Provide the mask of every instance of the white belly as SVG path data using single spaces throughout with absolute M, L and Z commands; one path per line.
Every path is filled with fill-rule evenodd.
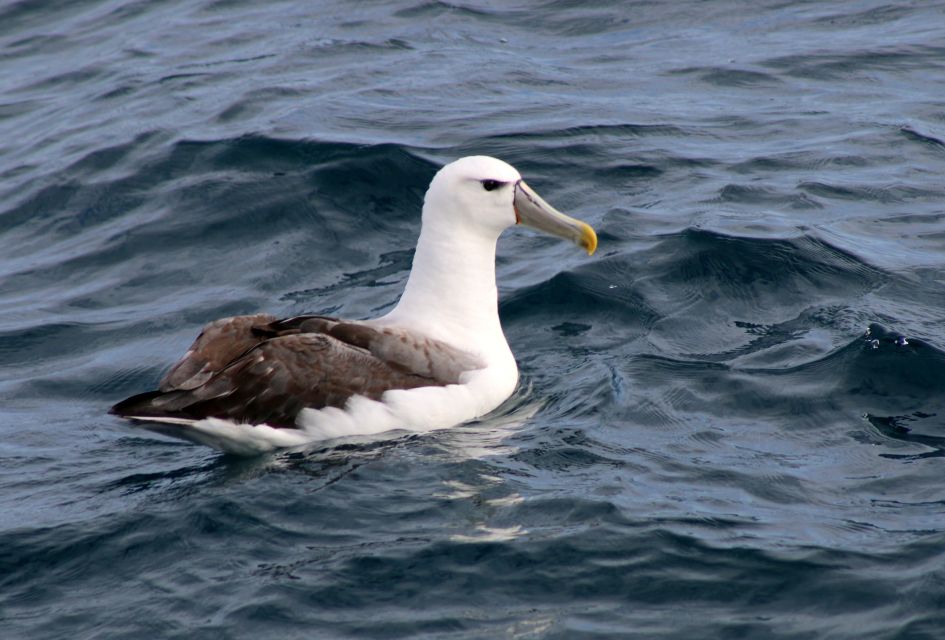
M 463 374 L 460 384 L 437 387 L 423 387 L 407 390 L 386 391 L 379 402 L 360 396 L 352 397 L 343 408 L 304 409 L 297 420 L 299 426 L 313 441 L 353 435 L 375 434 L 396 429 L 424 431 L 450 427 L 484 415 L 498 406 L 513 393 L 519 374 L 513 360 L 511 368 L 493 366 Z

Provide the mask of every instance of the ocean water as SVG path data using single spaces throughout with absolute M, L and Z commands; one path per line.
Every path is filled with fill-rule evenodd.
M 828 2 L 330 1 L 20 1 L 0 4 L 0 634 L 4 639 L 205 638 L 588 638 L 937 639 L 945 631 L 945 3 L 860 0 Z M 451 430 L 333 443 L 246 460 L 153 435 L 105 414 L 112 402 L 152 387 L 207 320 L 238 313 L 377 315 L 395 304 L 410 264 L 424 190 L 439 165 L 481 152 L 512 162 L 550 203 L 598 228 L 601 248 L 592 259 L 563 242 L 515 229 L 500 241 L 497 264 L 503 324 L 522 371 L 522 388 L 492 416 Z

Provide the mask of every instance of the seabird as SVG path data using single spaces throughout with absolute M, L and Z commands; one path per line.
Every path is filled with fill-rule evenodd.
M 110 413 L 144 423 L 145 428 L 242 456 L 343 436 L 375 434 L 396 429 L 423 431 L 453 426 L 489 413 L 511 395 L 518 381 L 518 369 L 500 325 L 495 277 L 496 242 L 503 230 L 518 223 L 574 242 L 592 255 L 598 243 L 590 225 L 560 213 L 536 194 L 511 165 L 492 157 L 470 156 L 445 165 L 434 177 L 424 199 L 421 230 L 406 287 L 397 305 L 383 317 L 367 320 L 346 320 L 312 314 L 283 319 L 264 314 L 230 317 L 209 323 L 179 362 L 163 377 L 156 390 L 131 397 L 111 407 Z

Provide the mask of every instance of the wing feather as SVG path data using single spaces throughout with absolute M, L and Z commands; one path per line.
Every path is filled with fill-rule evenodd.
M 224 418 L 243 423 L 293 428 L 297 414 L 304 408 L 343 407 L 350 397 L 358 395 L 378 400 L 386 390 L 457 384 L 461 372 L 481 367 L 477 359 L 444 343 L 418 338 L 404 331 L 320 316 L 302 316 L 280 320 L 261 314 L 222 319 L 208 324 L 185 355 L 161 380 L 158 391 L 136 395 L 114 406 L 111 413 L 139 419 L 156 418 L 202 419 L 208 417 Z

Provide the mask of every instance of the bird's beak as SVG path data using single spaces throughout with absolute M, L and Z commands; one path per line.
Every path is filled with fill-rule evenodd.
M 560 212 L 546 202 L 526 184 L 522 179 L 515 184 L 514 198 L 513 202 L 517 223 L 572 241 L 586 250 L 588 255 L 592 255 L 597 247 L 597 236 L 592 227 L 581 221 L 570 217 Z

